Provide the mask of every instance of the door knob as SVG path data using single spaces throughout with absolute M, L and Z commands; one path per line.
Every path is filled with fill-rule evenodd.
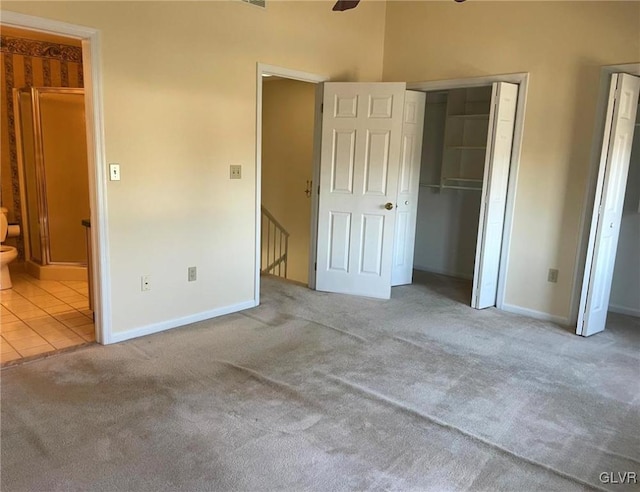
M 391 202 L 387 202 L 384 206 L 386 210 L 392 210 L 393 208 L 393 204 Z

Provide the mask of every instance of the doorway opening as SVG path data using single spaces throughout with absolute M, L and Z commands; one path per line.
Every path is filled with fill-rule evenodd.
M 585 210 L 592 208 L 591 226 L 584 229 L 589 232 L 577 315 L 576 334 L 584 336 L 589 336 L 604 330 L 610 320 L 609 311 L 617 311 L 618 315 L 636 317 L 640 315 L 640 261 L 637 253 L 640 246 L 640 184 L 638 170 L 638 102 L 640 94 L 640 64 L 603 68 L 596 131 L 597 136 L 594 142 L 593 177 L 590 184 L 591 192 Z M 637 325 L 633 318 L 625 320 Z
M 320 121 L 321 117 L 322 83 L 330 79 L 326 76 L 258 63 L 257 68 L 256 173 L 256 216 L 255 303 L 260 303 L 260 277 L 264 274 L 278 276 L 307 285 L 311 288 L 315 288 L 315 272 L 314 265 L 317 228 L 317 210 L 318 196 L 313 191 L 317 178 L 315 174 L 318 170 Z
M 262 212 L 261 225 L 261 274 L 273 275 L 307 285 L 309 281 L 309 261 L 311 222 L 311 202 L 313 187 L 313 160 L 316 84 L 274 76 L 263 76 L 262 97 L 262 153 L 261 208 Z
M 454 89 L 426 93 L 417 203 L 413 260 L 414 280 L 439 290 L 453 299 L 469 304 L 472 292 L 477 240 L 487 147 L 492 86 Z M 392 286 L 407 283 L 401 275 L 393 275 Z M 402 212 L 403 197 L 399 196 L 398 214 Z M 404 222 L 398 220 L 397 227 L 401 228 Z
M 515 76 L 511 83 L 489 78 L 468 80 L 449 84 L 433 83 L 415 84 L 420 92 L 407 91 L 397 206 L 397 218 L 392 277 L 392 286 L 410 284 L 414 276 L 422 282 L 451 293 L 451 297 L 479 309 L 492 306 L 504 307 L 504 291 L 512 209 L 513 188 L 517 174 L 527 76 Z M 409 122 L 410 116 L 417 111 L 424 117 L 418 124 Z M 436 90 L 428 91 L 432 84 Z
M 16 220 L 22 232 L 16 239 L 24 260 L 36 258 L 32 266 L 80 269 L 77 264 L 86 264 L 86 280 L 52 280 L 48 275 L 53 271 L 19 272 L 19 275 L 36 274 L 27 278 L 23 290 L 40 298 L 19 303 L 31 309 L 18 320 L 31 330 L 47 331 L 51 341 L 36 331 L 38 337 L 54 349 L 65 348 L 65 340 L 55 330 L 69 329 L 83 340 L 91 339 L 103 344 L 111 343 L 110 283 L 106 215 L 106 176 L 104 160 L 101 72 L 98 30 L 11 12 L 3 12 L 2 21 L 3 36 L 18 38 L 16 42 L 3 42 L 2 53 L 4 71 L 3 92 L 8 108 L 12 109 L 11 124 L 2 125 L 13 133 L 8 138 L 10 153 L 8 165 L 10 173 L 3 172 L 3 190 L 8 179 L 13 192 L 11 200 L 3 193 L 3 203 L 11 206 L 10 219 Z M 67 202 L 59 199 L 54 185 L 74 182 L 73 189 L 82 188 L 84 207 L 81 221 L 66 217 L 59 207 Z M 73 120 L 74 133 L 81 133 L 85 143 L 56 146 L 69 128 L 67 122 L 61 124 L 61 117 Z M 84 161 L 71 170 L 68 165 L 51 167 L 52 157 Z M 26 153 L 36 153 L 36 166 L 25 172 Z M 53 316 L 55 323 L 36 322 L 42 313 Z M 67 155 L 68 147 L 80 149 L 73 155 Z M 26 178 L 34 181 L 35 187 L 27 187 Z M 72 235 L 66 228 L 73 227 Z M 60 192 L 64 197 L 69 190 Z
M 606 328 L 629 327 L 640 333 L 640 188 L 640 104 L 636 116 L 636 120 L 623 205 L 618 243 L 613 274 L 611 291 Z
M 3 30 L 3 70 L 12 73 L 3 92 L 7 109 L 5 126 L 9 136 L 7 149 L 3 149 L 3 169 L 8 165 L 10 172 L 3 172 L 2 188 L 11 190 L 3 198 L 3 212 L 15 222 L 13 235 L 19 260 L 9 265 L 9 275 L 3 278 L 3 310 L 11 313 L 12 325 L 3 327 L 2 337 L 14 358 L 38 355 L 73 346 L 95 341 L 95 330 L 87 267 L 88 244 L 83 221 L 90 221 L 90 215 L 82 50 L 81 42 L 73 38 L 9 28 Z

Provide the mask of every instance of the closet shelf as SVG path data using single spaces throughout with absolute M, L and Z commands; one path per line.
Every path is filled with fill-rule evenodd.
M 453 145 L 455 146 L 447 146 L 448 149 L 465 150 L 486 150 L 486 146 L 473 146 L 463 145 L 457 146 Z
M 439 190 L 446 189 L 463 190 L 478 191 L 482 191 L 483 179 L 453 177 L 449 177 L 447 178 L 443 178 L 440 184 L 425 183 L 419 183 L 420 187 L 434 188 Z
M 471 119 L 488 119 L 489 117 L 489 113 L 481 113 L 477 114 L 453 114 L 447 116 L 450 118 Z

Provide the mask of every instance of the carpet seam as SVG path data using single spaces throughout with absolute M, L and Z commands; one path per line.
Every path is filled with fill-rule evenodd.
M 549 466 L 511 451 L 495 443 L 491 442 L 451 424 L 407 406 L 374 390 L 354 384 L 340 377 L 325 373 L 317 372 L 337 383 L 348 387 L 363 394 L 372 399 L 381 401 L 415 417 L 428 421 L 438 426 L 464 436 L 476 442 L 496 450 L 502 454 L 510 456 L 529 464 L 543 469 L 581 485 L 605 492 L 608 490 L 583 480 L 573 475 L 568 474 Z

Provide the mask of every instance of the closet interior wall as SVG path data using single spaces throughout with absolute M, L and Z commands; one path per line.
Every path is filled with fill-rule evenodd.
M 640 107 L 637 116 L 624 201 L 624 206 L 623 210 L 610 298 L 609 311 L 640 317 L 640 164 Z
M 468 279 L 473 277 L 474 265 L 485 157 L 491 95 L 491 86 L 478 88 L 451 90 L 427 94 L 418 205 L 414 265 L 415 269 Z

